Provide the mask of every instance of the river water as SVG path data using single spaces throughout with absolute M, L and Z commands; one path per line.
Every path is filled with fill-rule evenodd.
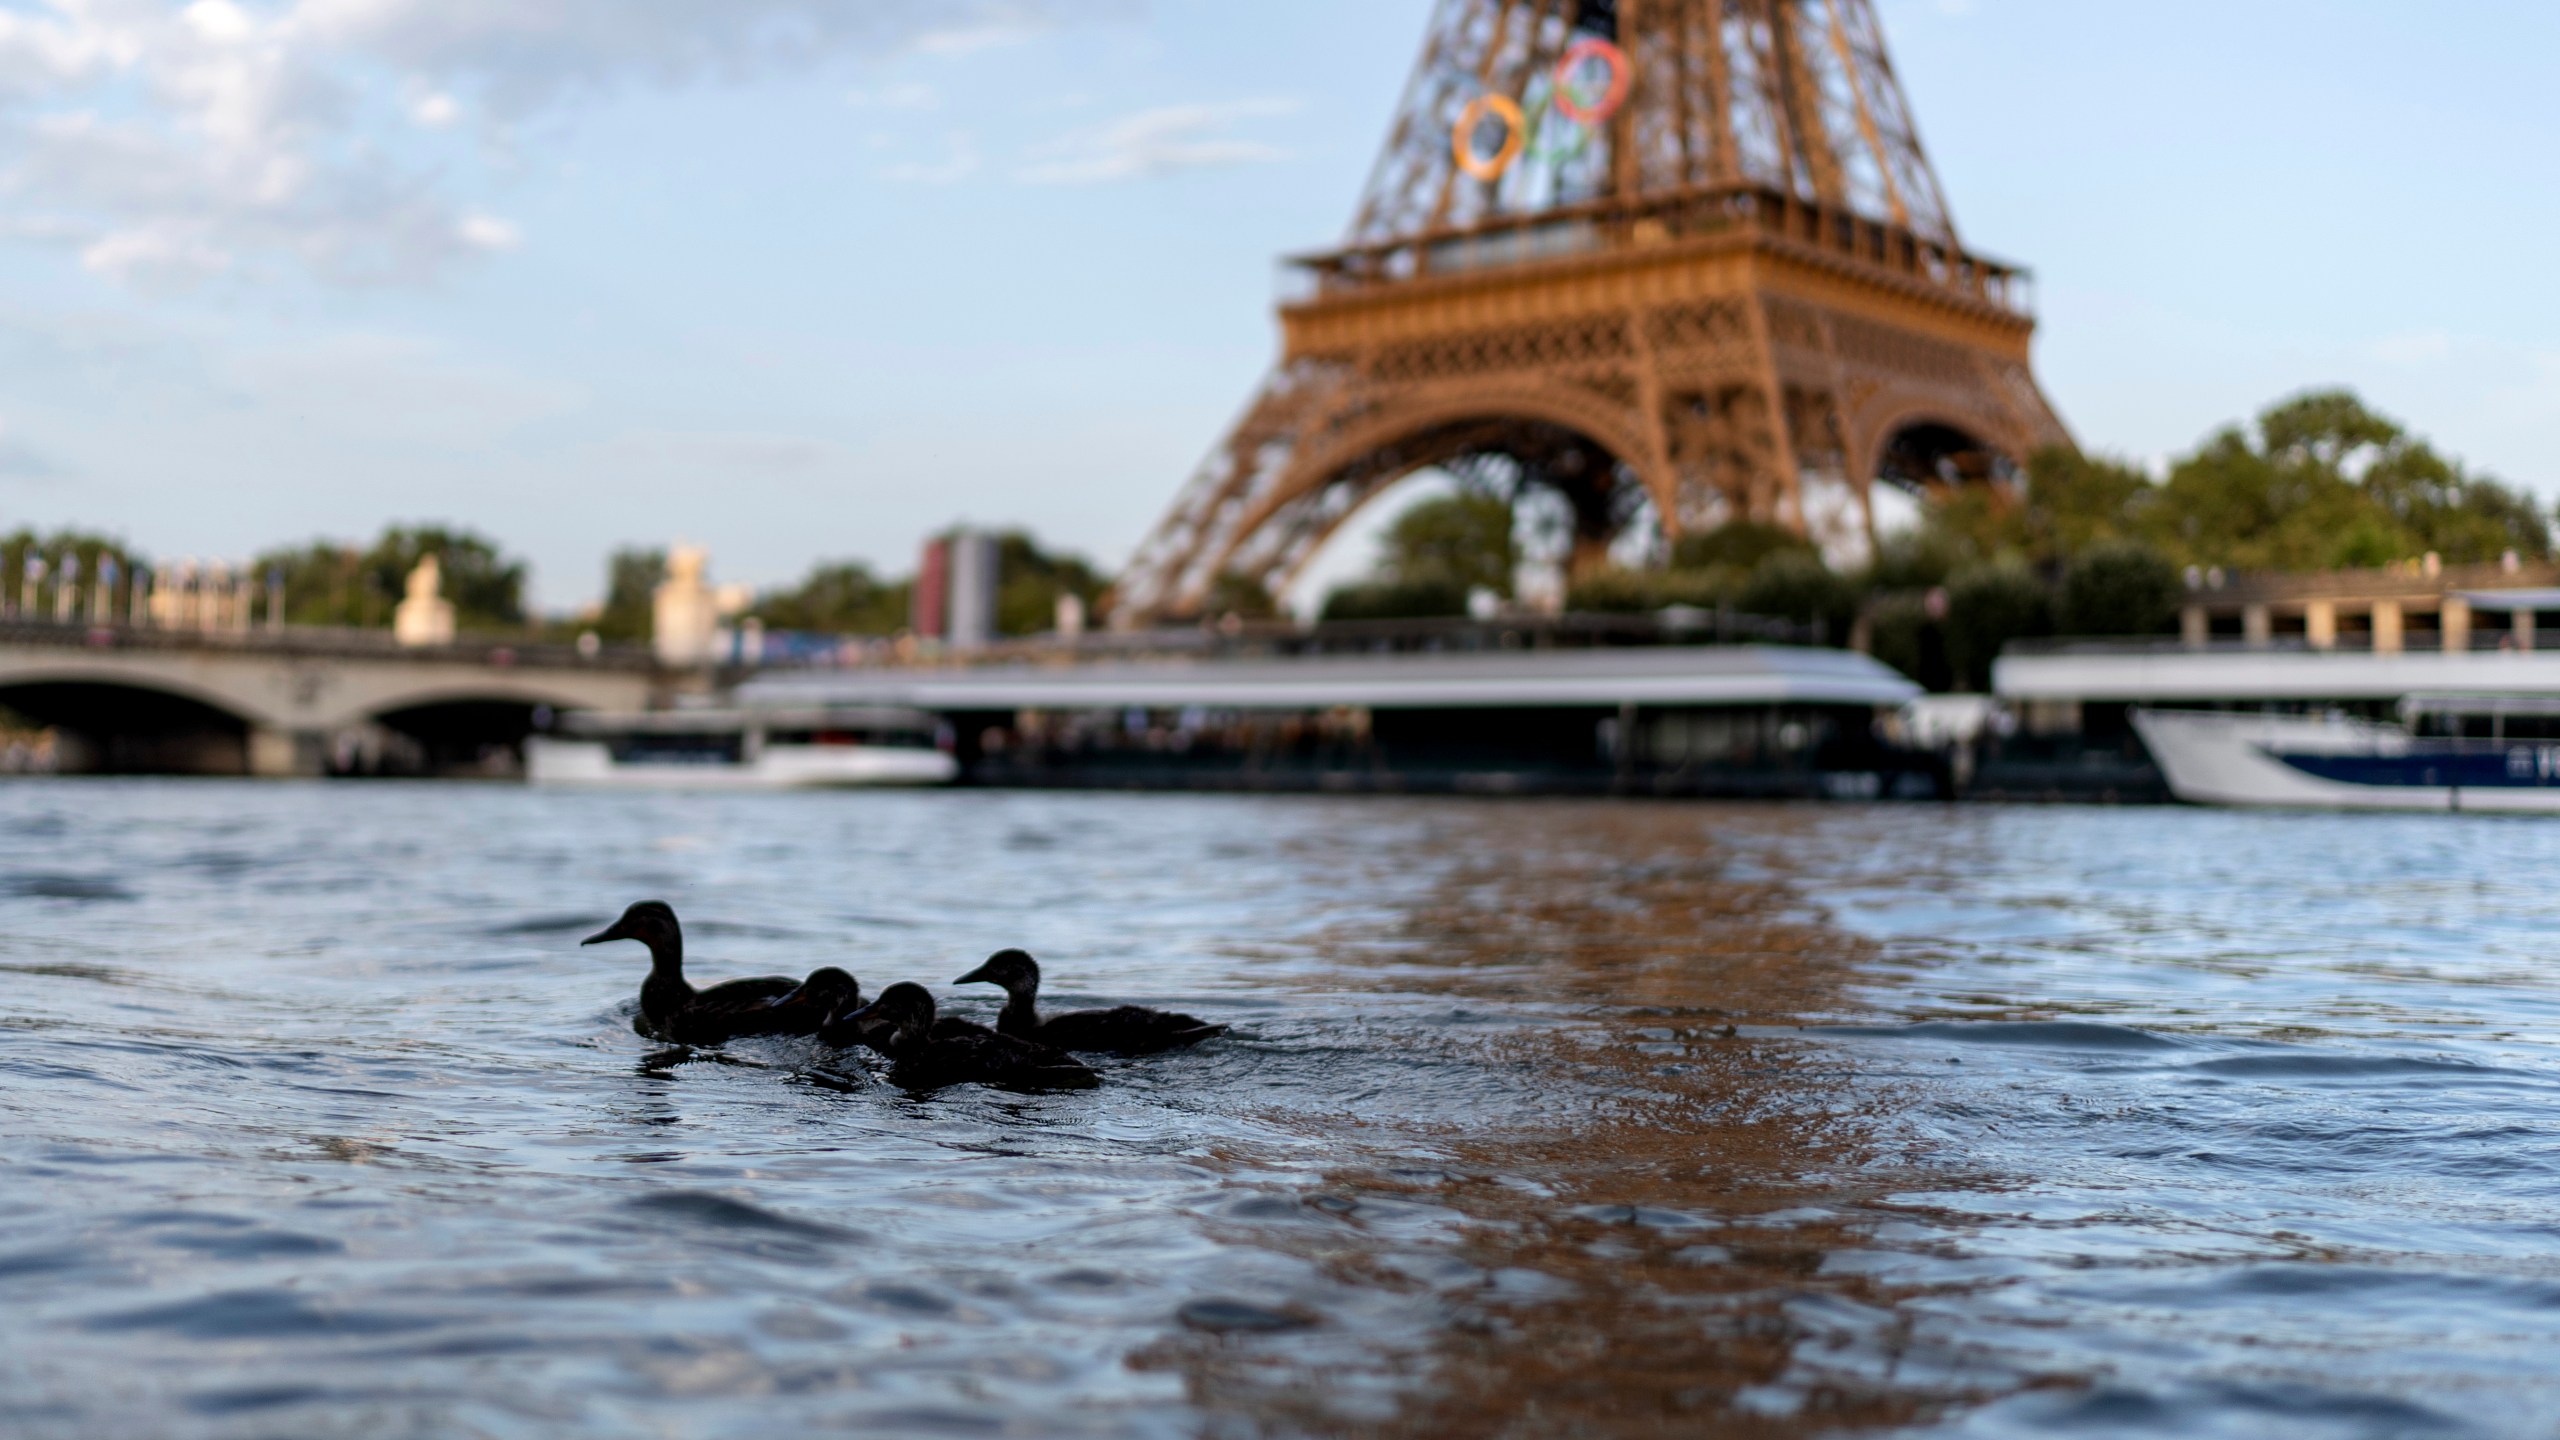
M 546 794 L 499 787 L 22 780 L 0 786 L 0 1428 L 11 1436 L 1522 1435 L 2548 1436 L 2560 1411 L 2559 828 L 2540 821 L 2110 810 L 924 794 L 703 797 Z M 668 1055 L 629 1030 L 642 952 L 575 941 L 647 895 L 685 915 L 696 978 L 846 965 L 871 988 L 911 978 L 982 1014 L 994 997 L 942 984 L 1002 944 L 1041 955 L 1057 1001 L 1143 999 L 1230 1021 L 1234 1034 L 1193 1052 L 1109 1066 L 1097 1093 L 900 1095 L 853 1057 L 780 1040 Z

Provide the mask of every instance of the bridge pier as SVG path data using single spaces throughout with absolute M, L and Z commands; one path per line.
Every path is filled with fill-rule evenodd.
M 322 732 L 258 726 L 251 729 L 248 735 L 247 754 L 249 775 L 261 778 L 317 778 L 325 775 L 329 736 Z

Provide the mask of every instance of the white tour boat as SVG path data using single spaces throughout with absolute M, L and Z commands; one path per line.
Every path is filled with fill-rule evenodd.
M 2400 724 L 2361 718 L 2341 712 L 2283 714 L 2136 708 L 2131 720 L 2178 799 L 2204 804 L 2389 810 L 2560 813 L 2560 697 L 2545 695 L 2413 695 L 2400 702 Z
M 821 709 L 676 710 L 627 714 L 570 713 L 559 716 L 551 733 L 531 736 L 525 745 L 526 777 L 536 785 L 723 790 L 942 785 L 957 778 L 957 761 L 936 744 L 936 721 L 922 711 L 874 707 L 832 707 Z

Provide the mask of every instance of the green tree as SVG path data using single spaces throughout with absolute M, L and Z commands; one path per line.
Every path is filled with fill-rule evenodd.
M 1784 526 L 1761 521 L 1735 520 L 1703 533 L 1682 536 L 1671 548 L 1671 569 L 1680 570 L 1727 568 L 1747 574 L 1770 556 L 1790 552 L 1815 553 L 1815 547 L 1807 537 Z
M 2057 563 L 2093 546 L 2134 535 L 2138 514 L 2157 488 L 2143 471 L 2121 462 L 2054 446 L 2032 456 L 2026 471 L 2025 544 L 2033 561 Z
M 1214 617 L 1234 616 L 1244 620 L 1267 620 L 1278 616 L 1280 608 L 1276 599 L 1259 579 L 1239 572 L 1227 571 L 1217 576 L 1211 587 L 1208 613 Z
M 1768 555 L 1753 570 L 1737 599 L 1743 612 L 1820 626 L 1827 643 L 1843 643 L 1861 598 L 1856 588 L 1826 567 L 1817 555 L 1801 550 L 1784 550 Z
M 2058 614 L 2062 633 L 2077 636 L 2141 636 L 2159 633 L 2172 627 L 2183 591 L 2176 567 L 2151 546 L 2134 541 L 2110 541 L 2091 546 L 2074 558 L 2062 584 Z
M 365 550 L 324 540 L 262 554 L 254 563 L 257 574 L 280 573 L 284 580 L 286 616 L 293 624 L 388 628 L 398 603 L 405 597 L 407 576 L 426 554 L 439 556 L 442 596 L 454 605 L 458 629 L 484 631 L 521 628 L 525 624 L 523 563 L 506 556 L 493 541 L 467 530 L 442 526 L 394 526 L 388 528 Z
M 1922 593 L 1903 592 L 1884 596 L 1869 608 L 1872 655 L 1931 691 L 1944 692 L 1953 686 L 1953 676 L 1947 661 L 1944 628 L 1930 613 L 1928 597 Z
M 1974 567 L 1952 578 L 1947 588 L 1947 612 L 1943 628 L 1949 667 L 1954 683 L 1976 691 L 1989 689 L 1992 666 L 2002 648 L 2013 640 L 2047 635 L 2051 629 L 2052 601 L 2045 584 L 2020 564 L 2009 563 Z
M 912 581 L 883 581 L 859 561 L 820 562 L 795 586 L 769 591 L 760 597 L 752 613 L 770 628 L 823 634 L 881 636 L 894 634 L 908 623 L 912 591 Z
M 1572 581 L 1566 596 L 1566 609 L 1579 613 L 1652 613 L 1676 605 L 1709 610 L 1732 601 L 1744 578 L 1728 567 L 1697 569 L 1647 570 L 1611 566 Z
M 616 549 L 608 559 L 606 595 L 590 626 L 604 641 L 634 643 L 649 640 L 654 632 L 654 593 L 666 576 L 667 552 L 661 548 L 625 547 Z
M 43 563 L 44 614 L 51 615 L 56 584 L 75 566 L 84 608 L 105 564 L 111 562 L 116 570 L 110 607 L 119 618 L 128 613 L 132 577 L 137 565 L 149 563 L 119 539 L 93 532 L 63 529 L 44 536 L 24 528 L 0 538 L 0 587 L 0 601 L 13 606 L 29 603 L 21 592 L 30 559 Z
M 2174 562 L 2251 569 L 2327 569 L 2381 564 L 2434 552 L 2449 564 L 2493 561 L 2508 549 L 2538 559 L 2552 553 L 2549 521 L 2529 499 L 2493 478 L 2471 474 L 2345 391 L 2321 391 L 2283 401 L 2259 415 L 2253 435 L 2237 427 L 2222 431 L 2173 467 L 2168 481 L 2136 508 L 2135 531 L 2155 544 Z
M 1075 594 L 1090 608 L 1108 587 L 1109 579 L 1081 557 L 1044 550 L 1028 532 L 1016 530 L 999 534 L 997 628 L 1003 635 L 1032 635 L 1055 629 L 1057 601 L 1065 594 Z
M 1515 519 L 1511 503 L 1502 497 L 1470 491 L 1423 500 L 1402 511 L 1383 536 L 1380 569 L 1385 577 L 1409 585 L 1456 587 L 1461 595 L 1479 588 L 1510 597 L 1519 558 L 1515 537 Z
M 1470 592 L 1482 588 L 1507 597 L 1513 593 L 1513 575 L 1519 560 L 1511 502 L 1497 496 L 1468 491 L 1421 500 L 1400 513 L 1383 534 L 1377 560 L 1369 580 L 1336 588 L 1326 596 L 1320 619 L 1333 620 L 1446 617 L 1467 614 Z
M 1469 591 L 1448 580 L 1401 581 L 1390 578 L 1339 586 L 1328 593 L 1319 618 L 1325 622 L 1342 621 L 1454 617 L 1468 614 Z

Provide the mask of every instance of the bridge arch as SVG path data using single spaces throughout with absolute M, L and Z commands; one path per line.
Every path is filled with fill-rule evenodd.
M 0 679 L 0 706 L 59 735 L 56 768 L 70 773 L 238 775 L 251 769 L 250 741 L 258 726 L 224 697 L 184 683 L 160 684 L 76 672 L 15 674 Z
M 476 756 L 489 746 L 518 747 L 537 709 L 643 709 L 656 682 L 645 668 L 547 660 L 523 666 L 502 646 L 477 655 L 428 652 L 331 653 L 257 637 L 202 644 L 174 635 L 115 636 L 101 646 L 91 631 L 0 640 L 0 703 L 77 736 L 86 767 L 299 776 L 328 773 L 350 737 L 375 756 L 407 746 L 399 765 L 443 766 L 442 756 Z M 114 740 L 180 734 L 210 737 L 186 744 Z

